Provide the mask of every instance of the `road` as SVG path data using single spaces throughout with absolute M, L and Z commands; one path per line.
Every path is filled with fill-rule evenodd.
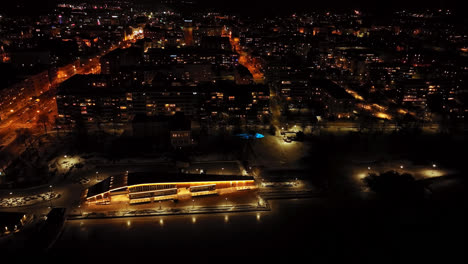
M 10 149 L 18 150 L 18 148 L 7 148 L 7 146 L 13 143 L 16 137 L 16 130 L 19 128 L 25 128 L 32 129 L 32 134 L 37 134 L 44 130 L 44 125 L 37 120 L 40 114 L 47 113 L 48 124 L 45 125 L 51 130 L 57 116 L 57 110 L 55 94 L 58 85 L 76 74 L 95 74 L 100 73 L 100 64 L 99 60 L 101 56 L 118 48 L 128 48 L 132 40 L 120 42 L 120 45 L 115 45 L 95 56 L 86 60 L 86 62 L 78 60 L 59 68 L 57 80 L 53 84 L 50 90 L 41 94 L 37 97 L 19 98 L 7 109 L 0 113 L 2 120 L 0 124 L 0 155 Z M 8 159 L 0 159 L 0 169 L 4 169 L 11 162 L 12 158 Z M 14 151 L 8 153 L 7 156 L 15 156 L 19 154 Z
M 254 82 L 259 83 L 263 83 L 264 81 L 264 76 L 261 70 L 260 71 L 261 67 L 260 64 L 256 63 L 252 57 L 250 55 L 244 48 L 240 46 L 238 38 L 233 38 L 231 32 L 224 32 L 222 36 L 229 37 L 231 45 L 235 51 L 239 54 L 239 60 L 238 62 L 249 70 L 253 77 Z

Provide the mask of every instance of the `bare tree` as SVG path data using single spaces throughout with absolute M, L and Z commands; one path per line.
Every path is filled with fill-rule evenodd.
M 57 137 L 59 137 L 59 132 L 61 123 L 59 118 L 55 117 L 54 126 L 56 130 Z
M 31 130 L 27 128 L 19 128 L 15 130 L 17 136 L 17 140 L 25 145 L 25 147 L 32 147 L 33 137 Z
M 49 117 L 47 114 L 48 113 L 42 112 L 44 113 L 39 114 L 38 118 L 37 123 L 41 123 L 43 125 L 45 134 L 47 134 L 47 124 L 51 123 L 50 122 Z

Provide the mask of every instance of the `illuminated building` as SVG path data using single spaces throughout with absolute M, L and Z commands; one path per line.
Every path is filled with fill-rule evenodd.
M 402 104 L 407 105 L 417 106 L 422 108 L 426 108 L 427 97 L 429 89 L 429 85 L 423 80 L 417 79 L 413 79 L 409 80 L 405 80 L 399 84 L 402 98 Z
M 147 38 L 153 40 L 160 40 L 163 38 L 164 34 L 164 30 L 163 30 L 159 27 L 146 26 L 143 31 L 144 38 Z
M 180 112 L 177 112 L 172 118 L 170 125 L 170 135 L 171 145 L 176 148 L 179 147 L 186 147 L 192 145 L 191 130 L 191 121 Z
M 207 50 L 196 47 L 186 47 L 184 48 L 174 48 L 156 49 L 152 48 L 147 50 L 144 54 L 144 63 L 151 65 L 166 65 L 189 64 L 205 64 L 205 63 L 228 67 L 238 65 L 238 54 L 228 50 L 214 49 Z
M 160 82 L 147 85 L 142 85 L 130 80 L 125 80 L 109 75 L 75 75 L 62 83 L 58 88 L 57 99 L 58 116 L 63 120 L 73 122 L 80 119 L 87 122 L 96 122 L 97 117 L 102 122 L 126 122 L 131 116 L 140 114 L 148 116 L 171 116 L 178 112 L 196 119 L 201 116 L 210 116 L 214 118 L 225 113 L 231 117 L 256 122 L 269 115 L 269 88 L 264 85 L 237 85 L 231 81 L 204 82 L 197 85 L 188 86 L 177 83 Z M 134 74 L 136 79 L 141 78 Z
M 174 199 L 190 199 L 191 197 L 209 195 L 217 195 L 219 190 L 229 188 L 233 191 L 251 189 L 255 188 L 254 178 L 250 176 L 217 175 L 199 174 L 163 174 L 155 172 L 135 172 L 112 176 L 97 184 L 85 190 L 83 197 L 88 204 L 108 204 L 114 201 L 125 201 L 131 204 L 143 203 Z
M 98 117 L 100 122 L 110 122 L 127 120 L 128 116 L 128 111 L 123 91 L 116 84 L 111 82 L 109 76 L 105 75 L 75 75 L 61 84 L 58 89 L 56 98 L 59 118 L 68 122 L 75 122 L 79 120 L 86 122 L 94 122 Z
M 237 85 L 233 82 L 227 81 L 219 81 L 214 84 L 210 83 L 199 84 L 199 92 L 204 94 L 203 98 L 205 99 L 200 108 L 200 116 L 210 116 L 212 120 L 221 119 L 226 115 L 232 118 L 239 119 L 243 121 L 258 122 L 265 116 L 269 116 L 270 112 L 269 106 L 270 96 L 269 88 L 264 85 L 256 85 L 252 84 L 248 85 Z

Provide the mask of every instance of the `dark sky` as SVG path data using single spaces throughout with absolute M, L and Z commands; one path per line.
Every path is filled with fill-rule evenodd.
M 268 0 L 229 0 L 225 1 L 203 0 L 199 0 L 199 2 L 207 6 L 216 6 L 237 11 L 251 11 L 251 13 L 259 12 L 264 13 L 289 12 L 293 11 L 310 10 L 333 8 L 352 8 L 356 7 L 365 9 L 368 8 L 374 10 L 384 10 L 402 7 L 417 8 L 425 8 L 432 7 L 443 8 L 461 5 L 461 1 L 451 0 L 389 0 L 385 1 L 377 0 L 284 0 L 280 1 Z
M 226 11 L 251 15 L 256 15 L 277 14 L 328 9 L 345 8 L 353 8 L 355 7 L 385 12 L 399 7 L 422 8 L 426 8 L 433 7 L 440 8 L 461 7 L 461 1 L 455 0 L 389 0 L 385 1 L 373 0 L 285 0 L 281 1 L 269 0 L 195 0 L 202 9 L 210 7 L 220 8 Z M 49 9 L 56 5 L 59 2 L 70 2 L 70 0 L 15 0 L 11 1 L 2 1 L 0 4 L 0 14 L 4 11 L 14 9 L 18 12 L 31 13 L 35 13 Z M 155 0 L 128 0 L 132 2 L 156 3 L 161 1 Z M 86 1 L 93 2 L 103 2 L 98 0 L 71 0 L 77 2 L 82 2 Z

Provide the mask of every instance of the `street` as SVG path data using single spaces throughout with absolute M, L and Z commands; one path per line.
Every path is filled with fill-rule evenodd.
M 10 104 L 8 108 L 4 108 L 0 113 L 1 118 L 0 125 L 0 154 L 5 151 L 14 156 L 20 153 L 18 147 L 6 148 L 16 140 L 16 130 L 20 128 L 25 128 L 32 129 L 32 134 L 40 134 L 44 129 L 42 122 L 38 122 L 38 118 L 41 114 L 46 113 L 48 121 L 46 125 L 51 131 L 55 124 L 55 120 L 57 116 L 57 107 L 55 97 L 55 89 L 58 85 L 76 74 L 95 74 L 100 72 L 100 64 L 99 60 L 101 56 L 118 48 L 126 48 L 129 41 L 133 41 L 133 37 L 127 41 L 122 41 L 120 45 L 114 45 L 107 50 L 93 57 L 88 59 L 80 65 L 80 60 L 76 61 L 59 68 L 57 79 L 51 89 L 35 97 L 23 97 L 17 96 L 15 101 Z M 0 169 L 7 167 L 12 159 L 0 159 Z

